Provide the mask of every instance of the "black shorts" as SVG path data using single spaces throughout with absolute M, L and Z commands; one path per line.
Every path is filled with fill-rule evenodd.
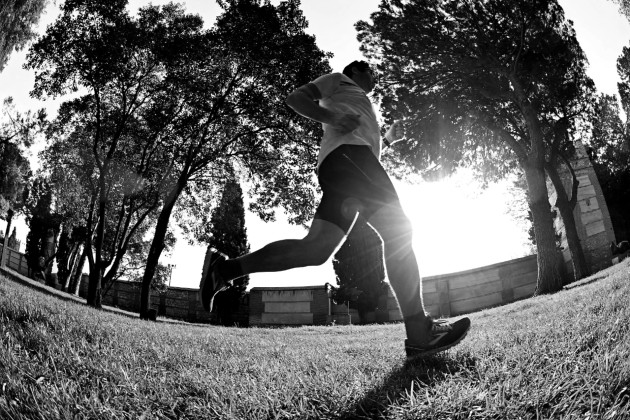
M 330 222 L 340 227 L 344 232 L 348 232 L 358 212 L 367 220 L 376 212 L 385 206 L 393 206 L 400 207 L 399 198 L 391 181 L 381 164 L 368 146 L 350 145 L 342 145 L 330 153 L 321 164 L 318 173 L 319 183 L 323 193 L 321 201 L 314 217 L 323 220 Z

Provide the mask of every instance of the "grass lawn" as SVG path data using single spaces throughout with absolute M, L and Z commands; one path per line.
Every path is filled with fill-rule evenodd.
M 0 419 L 242 419 L 309 418 L 464 419 L 573 418 L 630 419 L 630 261 L 626 261 L 562 292 L 472 314 L 473 326 L 467 339 L 454 349 L 424 361 L 406 362 L 403 349 L 404 330 L 401 324 L 270 329 L 260 328 L 245 329 L 146 322 L 66 302 L 0 277 Z

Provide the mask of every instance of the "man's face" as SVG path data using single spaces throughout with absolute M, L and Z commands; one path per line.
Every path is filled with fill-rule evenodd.
M 376 85 L 376 79 L 372 70 L 369 68 L 363 71 L 360 70 L 355 67 L 353 70 L 353 78 L 352 76 L 353 81 L 367 93 L 370 93 Z

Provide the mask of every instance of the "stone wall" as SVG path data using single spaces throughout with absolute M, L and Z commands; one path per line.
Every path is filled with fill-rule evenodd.
M 535 291 L 537 283 L 537 264 L 536 255 L 525 257 L 465 271 L 435 276 L 430 276 L 423 279 L 423 293 L 426 310 L 435 316 L 455 316 L 509 303 L 532 296 Z
M 157 311 L 158 316 L 160 316 L 192 322 L 210 322 L 210 315 L 202 307 L 198 299 L 198 289 L 172 287 L 162 294 L 156 291 L 151 291 L 151 307 Z M 102 301 L 103 305 L 113 306 L 127 311 L 140 313 L 140 294 L 141 288 L 139 282 L 115 281 L 111 287 L 103 297 Z M 87 298 L 87 292 L 88 282 L 87 275 L 84 275 L 79 291 L 79 296 L 83 298 Z
M 436 317 L 446 317 L 459 315 L 509 303 L 532 296 L 537 286 L 537 256 L 533 255 L 484 267 L 460 272 L 423 278 L 423 293 L 426 310 Z M 334 323 L 341 324 L 368 322 L 387 322 L 403 320 L 396 299 L 390 289 L 387 297 L 382 299 L 379 310 L 367 314 L 367 320 L 360 320 L 357 310 L 350 309 L 344 304 L 334 304 L 330 298 L 330 290 L 326 285 L 296 288 L 282 287 L 253 288 L 250 292 L 250 308 L 249 321 L 250 325 L 318 325 Z
M 5 256 L 7 267 L 16 272 L 20 274 L 29 277 L 29 271 L 25 255 L 17 250 L 7 247 L 7 251 Z M 2 251 L 3 246 L 0 242 L 0 255 Z
M 436 276 L 430 276 L 423 279 L 423 293 L 426 309 L 434 316 L 454 316 L 508 303 L 532 296 L 536 288 L 537 276 L 536 256 L 534 255 L 475 269 Z M 241 306 L 239 325 L 259 326 L 264 325 L 321 325 L 333 323 L 341 324 L 366 322 L 388 322 L 402 319 L 397 302 L 391 291 L 380 302 L 381 309 L 373 313 L 367 313 L 367 320 L 360 320 L 356 310 L 350 310 L 344 305 L 336 305 L 331 301 L 329 286 L 283 288 L 279 287 L 253 288 Z M 193 322 L 210 322 L 211 316 L 204 311 L 197 300 L 198 289 L 170 288 L 164 293 L 152 292 L 152 306 L 161 316 Z M 103 304 L 138 313 L 140 306 L 140 288 L 138 283 L 116 281 L 104 297 Z M 9 249 L 8 262 L 9 268 L 24 275 L 28 275 L 25 259 L 21 253 Z M 87 293 L 88 277 L 84 276 L 80 290 L 80 296 L 85 297 Z
M 314 286 L 308 287 L 280 288 L 282 287 L 255 287 L 250 290 L 250 307 L 249 326 L 272 325 L 320 325 L 325 323 L 328 312 L 328 300 L 326 286 Z

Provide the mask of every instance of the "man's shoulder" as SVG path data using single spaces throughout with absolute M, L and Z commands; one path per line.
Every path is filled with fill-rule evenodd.
M 342 73 L 334 72 L 321 76 L 313 81 L 312 83 L 315 84 L 322 93 L 323 97 L 329 96 L 335 92 L 340 88 L 347 88 L 358 87 L 354 81 L 350 78 Z
M 323 75 L 317 78 L 312 82 L 316 84 L 323 83 L 339 83 L 342 77 L 346 77 L 343 74 L 335 72 L 336 73 L 331 73 Z

